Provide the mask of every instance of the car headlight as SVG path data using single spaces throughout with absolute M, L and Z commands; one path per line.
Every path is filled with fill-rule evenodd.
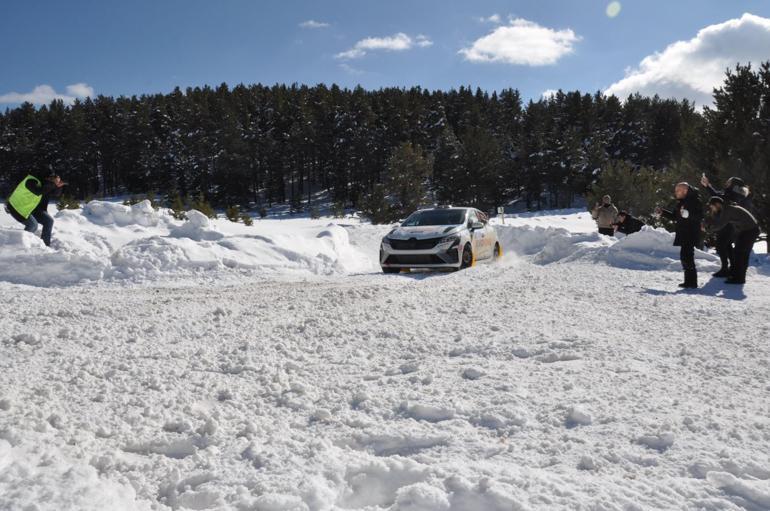
M 389 245 L 390 245 L 390 240 L 387 236 L 382 239 L 382 244 Z
M 439 245 L 443 245 L 449 243 L 459 243 L 460 238 L 456 235 L 450 235 L 452 236 L 443 237 L 439 243 Z

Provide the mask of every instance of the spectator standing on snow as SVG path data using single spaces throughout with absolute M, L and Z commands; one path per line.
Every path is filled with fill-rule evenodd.
M 612 203 L 610 195 L 606 195 L 602 198 L 602 202 L 596 204 L 592 211 L 592 217 L 597 223 L 599 233 L 608 236 L 614 236 L 614 223 L 616 222 L 618 211 L 616 207 Z
M 720 232 L 730 225 L 735 235 L 735 245 L 733 253 L 733 258 L 730 276 L 725 282 L 729 284 L 744 284 L 752 249 L 760 233 L 759 225 L 755 217 L 746 209 L 738 205 L 726 202 L 722 197 L 714 196 L 709 200 L 709 208 L 711 212 L 711 217 L 705 224 L 706 229 L 712 232 Z
M 616 231 L 627 235 L 639 232 L 645 224 L 640 220 L 628 214 L 628 212 L 622 209 L 618 214 L 616 223 L 614 225 Z
M 720 191 L 714 188 L 711 184 L 710 180 L 704 174 L 701 180 L 701 184 L 707 189 L 711 196 L 720 197 L 727 203 L 735 204 L 749 211 L 752 209 L 749 189 L 741 178 L 735 177 L 729 178 L 725 183 L 724 190 Z M 736 233 L 732 224 L 728 223 L 724 228 L 716 232 L 715 248 L 720 258 L 721 264 L 721 269 L 713 275 L 716 277 L 727 277 L 731 275 L 731 269 L 735 262 L 733 245 L 736 240 Z
M 676 222 L 674 246 L 680 246 L 680 258 L 684 272 L 684 281 L 678 287 L 687 288 L 698 288 L 697 272 L 694 257 L 694 249 L 701 244 L 701 225 L 703 217 L 703 209 L 698 190 L 684 181 L 675 186 L 674 192 L 677 203 L 673 210 L 667 210 L 659 207 L 655 210 L 656 215 L 662 216 Z
M 52 175 L 42 180 L 32 175 L 28 175 L 21 182 L 6 201 L 6 209 L 13 218 L 24 225 L 26 231 L 36 233 L 39 224 L 43 226 L 41 237 L 46 246 L 50 246 L 54 219 L 48 214 L 47 209 L 51 199 L 61 196 L 64 183 L 59 176 Z

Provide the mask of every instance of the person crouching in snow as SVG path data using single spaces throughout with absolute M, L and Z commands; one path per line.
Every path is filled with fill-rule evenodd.
M 617 208 L 612 203 L 610 195 L 606 195 L 602 198 L 602 202 L 596 204 L 592 211 L 592 217 L 597 223 L 599 233 L 608 236 L 614 236 L 614 224 L 617 218 L 618 212 Z
M 720 232 L 730 226 L 735 233 L 735 247 L 733 253 L 733 260 L 729 278 L 725 282 L 729 284 L 744 284 L 752 249 L 760 233 L 759 225 L 755 217 L 747 209 L 732 203 L 726 203 L 721 196 L 713 196 L 709 202 L 709 208 L 711 212 L 711 218 L 704 223 L 706 229 L 712 232 Z
M 47 212 L 48 204 L 51 199 L 61 196 L 64 183 L 59 176 L 53 175 L 43 180 L 29 174 L 21 182 L 6 201 L 6 209 L 13 218 L 24 225 L 26 231 L 36 233 L 39 224 L 43 226 L 41 237 L 46 246 L 50 246 L 54 220 Z
M 645 224 L 640 220 L 628 214 L 628 211 L 623 210 L 618 213 L 617 221 L 614 225 L 616 231 L 627 235 L 639 232 Z
M 697 188 L 691 186 L 684 181 L 675 186 L 674 196 L 677 200 L 677 204 L 673 210 L 668 210 L 658 207 L 655 211 L 656 215 L 664 217 L 676 222 L 674 246 L 680 246 L 680 258 L 684 272 L 684 281 L 678 287 L 687 288 L 698 288 L 697 273 L 694 256 L 695 247 L 701 246 L 701 225 L 703 218 L 703 208 Z

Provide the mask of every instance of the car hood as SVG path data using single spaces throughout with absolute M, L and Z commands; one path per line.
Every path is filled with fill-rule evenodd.
M 418 239 L 427 239 L 441 237 L 456 233 L 461 230 L 462 225 L 455 226 L 435 226 L 413 227 L 399 227 L 387 236 L 392 239 L 409 239 L 413 238 Z

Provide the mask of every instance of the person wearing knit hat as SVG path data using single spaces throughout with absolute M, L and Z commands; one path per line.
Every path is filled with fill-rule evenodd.
M 751 212 L 752 207 L 749 188 L 745 184 L 744 180 L 739 177 L 731 177 L 725 182 L 724 190 L 718 190 L 713 187 L 708 177 L 704 173 L 701 179 L 701 183 L 708 191 L 712 197 L 719 197 L 728 203 L 733 203 Z M 728 277 L 731 273 L 731 267 L 735 264 L 734 249 L 733 245 L 735 241 L 736 235 L 732 224 L 728 224 L 721 230 L 716 232 L 715 247 L 721 263 L 721 267 L 719 271 L 713 274 L 716 277 Z
M 755 217 L 746 209 L 733 203 L 728 202 L 719 196 L 713 196 L 709 201 L 711 216 L 704 224 L 705 228 L 710 232 L 720 232 L 730 225 L 735 233 L 735 246 L 733 256 L 733 262 L 729 277 L 725 282 L 729 284 L 744 284 L 752 249 L 760 233 L 759 225 Z
M 592 211 L 592 217 L 597 223 L 599 233 L 608 236 L 614 236 L 615 231 L 614 226 L 617 218 L 618 210 L 612 203 L 612 198 L 608 195 L 604 195 L 601 203 L 596 204 Z

